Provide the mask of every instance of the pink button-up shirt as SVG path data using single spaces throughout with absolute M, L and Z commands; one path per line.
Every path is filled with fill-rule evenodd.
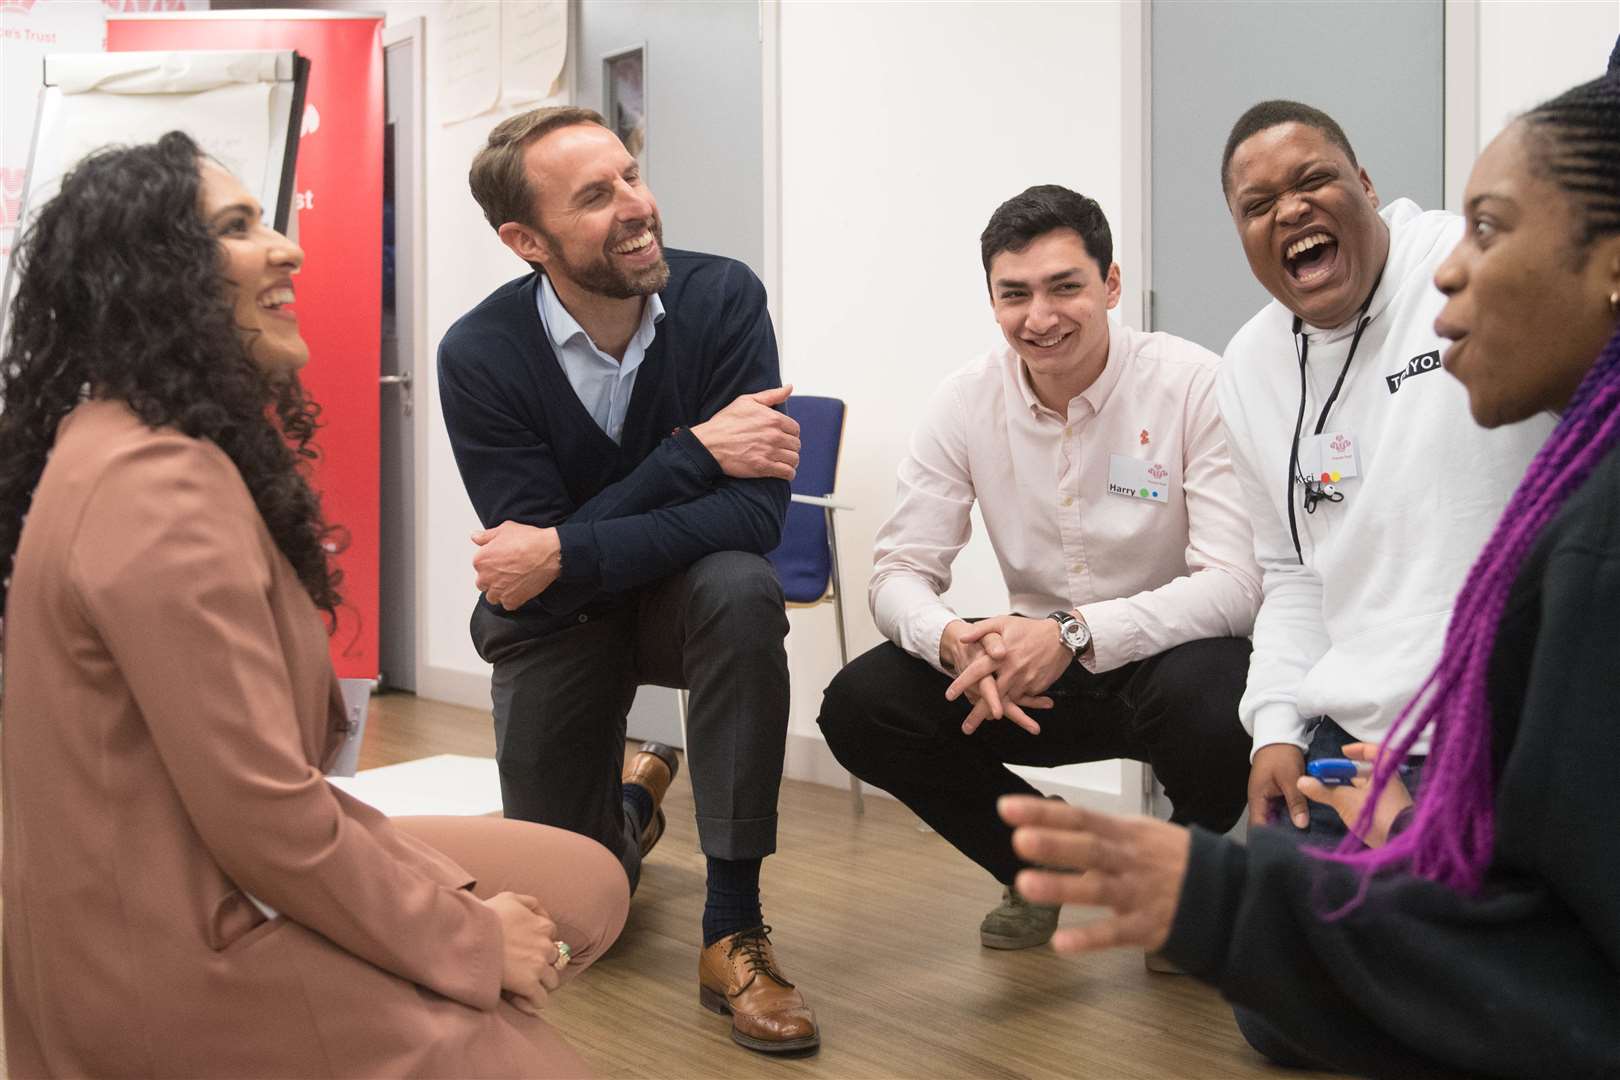
M 878 535 L 869 598 L 877 626 L 891 641 L 940 669 L 939 645 L 943 629 L 958 616 L 940 597 L 950 586 L 952 561 L 970 538 L 970 509 L 977 499 L 1016 614 L 1036 617 L 1075 608 L 1094 634 L 1089 669 L 1104 672 L 1198 638 L 1249 635 L 1261 595 L 1249 526 L 1229 458 L 1214 392 L 1218 357 L 1195 344 L 1163 333 L 1145 334 L 1115 325 L 1105 368 L 1096 381 L 1058 413 L 1040 404 L 1017 355 L 1006 345 L 949 377 L 937 391 L 898 471 L 896 507 Z M 1109 490 L 1135 485 L 1145 469 L 1164 501 Z

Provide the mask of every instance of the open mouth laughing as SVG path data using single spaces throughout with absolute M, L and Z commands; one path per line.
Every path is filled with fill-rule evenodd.
M 1282 252 L 1283 266 L 1296 287 L 1308 290 L 1325 282 L 1337 267 L 1339 259 L 1339 243 L 1332 234 L 1320 228 L 1314 228 L 1303 234 L 1297 235 L 1284 244 Z
M 651 227 L 645 226 L 632 236 L 612 246 L 610 250 L 614 255 L 628 258 L 633 261 L 645 261 L 656 257 L 658 253 L 657 239 Z
M 297 317 L 291 307 L 295 299 L 294 289 L 289 284 L 281 284 L 266 290 L 259 295 L 257 301 L 259 308 L 281 318 L 294 319 Z

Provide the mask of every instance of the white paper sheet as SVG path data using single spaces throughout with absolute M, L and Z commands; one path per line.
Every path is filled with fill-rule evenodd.
M 352 777 L 327 777 L 333 786 L 391 816 L 439 815 L 474 816 L 498 812 L 502 809 L 498 770 L 494 759 L 459 755 L 438 755 L 399 764 L 364 770 Z
M 566 0 L 509 0 L 501 8 L 501 26 L 500 105 L 504 108 L 530 103 L 550 97 L 558 90 L 567 50 L 568 28 Z
M 460 0 L 445 9 L 443 85 L 440 89 L 445 101 L 444 123 L 449 124 L 468 119 L 494 108 L 500 97 L 501 64 L 501 4 L 496 0 Z
M 265 183 L 270 174 L 271 97 L 273 85 L 267 82 L 226 86 L 187 95 L 125 94 L 96 91 L 47 97 L 40 125 L 56 136 L 40 146 L 34 166 L 30 210 L 35 210 L 57 191 L 63 173 L 90 152 L 110 144 L 131 145 L 152 141 L 176 127 L 187 132 L 201 147 L 250 187 L 259 186 L 254 195 L 266 201 Z M 279 171 L 280 147 L 275 160 Z
M 135 62 L 125 53 L 98 53 L 56 54 L 45 57 L 45 83 L 59 87 L 64 94 L 102 91 L 129 94 L 162 93 L 192 93 L 232 84 L 284 81 L 293 79 L 293 52 L 286 50 L 191 50 L 141 52 Z

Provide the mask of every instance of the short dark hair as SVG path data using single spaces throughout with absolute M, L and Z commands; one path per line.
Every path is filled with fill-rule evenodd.
M 1021 252 L 1037 238 L 1058 229 L 1071 229 L 1079 235 L 1087 251 L 1097 263 L 1102 277 L 1106 278 L 1113 259 L 1111 231 L 1103 211 L 1095 200 L 1058 185 L 1038 185 L 1029 188 L 1001 204 L 992 215 L 980 238 L 982 260 L 988 286 L 991 262 L 995 256 L 1005 251 Z
M 1289 123 L 1296 123 L 1313 128 L 1321 133 L 1344 152 L 1353 168 L 1360 168 L 1355 152 L 1341 126 L 1328 114 L 1312 106 L 1286 99 L 1274 99 L 1257 103 L 1244 112 L 1235 123 L 1226 141 L 1221 162 L 1221 177 L 1223 196 L 1230 196 L 1230 164 L 1238 146 L 1254 135 L 1273 127 Z
M 534 210 L 537 193 L 531 187 L 523 158 L 528 147 L 550 132 L 563 127 L 584 124 L 607 127 L 605 119 L 593 110 L 575 105 L 538 108 L 509 118 L 492 129 L 485 145 L 476 155 L 469 172 L 469 185 L 488 222 L 496 230 L 509 221 L 537 226 Z

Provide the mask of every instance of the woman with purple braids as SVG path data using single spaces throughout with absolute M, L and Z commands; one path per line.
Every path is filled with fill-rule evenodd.
M 1157 950 L 1231 999 L 1244 1034 L 1262 1053 L 1285 1064 L 1386 1076 L 1620 1076 L 1620 587 L 1620 71 L 1573 89 L 1513 122 L 1479 157 L 1465 193 L 1466 233 L 1435 279 L 1448 299 L 1435 328 L 1452 341 L 1444 365 L 1466 388 L 1474 420 L 1491 428 L 1551 410 L 1560 422 L 1523 479 L 1458 597 L 1439 665 L 1387 740 L 1369 784 L 1331 795 L 1317 785 L 1301 787 L 1338 808 L 1358 837 L 1331 854 L 1302 848 L 1287 829 L 1255 829 L 1246 844 L 1145 818 L 1120 819 L 1029 797 L 1002 800 L 1018 854 L 1031 863 L 1087 872 L 1023 871 L 1016 888 L 1033 903 L 1103 904 L 1112 915 L 1053 937 L 1062 953 L 1130 944 Z M 1426 728 L 1432 743 L 1416 805 L 1406 812 L 1395 767 Z

